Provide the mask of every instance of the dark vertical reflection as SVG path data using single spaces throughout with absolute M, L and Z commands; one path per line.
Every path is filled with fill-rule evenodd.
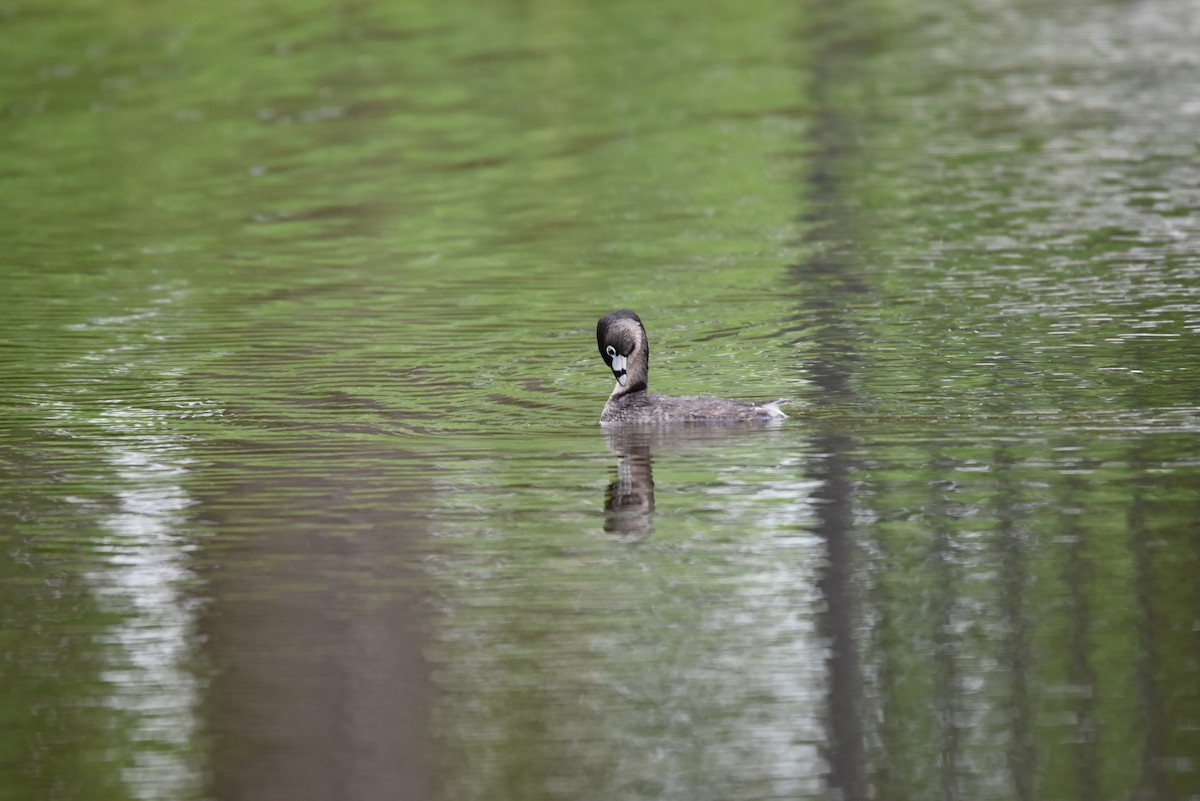
M 808 401 L 815 419 L 824 420 L 813 440 L 816 457 L 810 460 L 807 476 L 820 485 L 813 495 L 816 513 L 814 531 L 824 542 L 826 560 L 817 580 L 825 611 L 818 617 L 819 631 L 829 645 L 825 755 L 830 789 L 847 801 L 869 797 L 861 707 L 863 681 L 857 637 L 853 481 L 855 438 L 837 421 L 836 410 L 854 405 L 853 373 L 858 357 L 855 329 L 844 316 L 853 296 L 866 291 L 856 274 L 855 256 L 849 232 L 849 202 L 843 196 L 838 167 L 851 157 L 847 149 L 853 127 L 834 102 L 835 82 L 847 79 L 841 70 L 872 44 L 842 26 L 854 16 L 843 9 L 825 10 L 812 7 L 814 27 L 806 34 L 815 50 L 807 76 L 816 111 L 808 143 L 811 167 L 802 190 L 811 213 L 806 219 L 808 251 L 813 255 L 793 268 L 793 275 L 804 301 L 796 320 L 810 354 L 805 365 L 814 390 Z M 820 411 L 835 412 L 826 417 Z
M 850 478 L 850 461 L 846 455 L 852 444 L 848 436 L 827 433 L 816 440 L 822 456 L 813 460 L 809 477 L 821 481 L 821 486 L 813 495 L 818 511 L 815 531 L 825 542 L 826 562 L 819 574 L 818 588 L 826 606 L 818 618 L 819 631 L 829 644 L 828 663 L 827 728 L 826 757 L 829 768 L 828 784 L 846 800 L 868 797 L 860 703 L 862 683 L 854 618 L 854 551 L 852 539 L 852 488 Z
M 386 464 L 400 463 L 401 454 L 356 454 L 333 460 L 286 449 L 271 465 L 224 464 L 219 471 L 232 477 L 221 496 L 205 498 L 198 512 L 226 537 L 201 558 L 208 566 L 202 631 L 213 672 L 205 708 L 206 726 L 214 744 L 210 770 L 213 796 L 224 801 L 430 799 L 435 793 L 430 727 L 432 688 L 423 654 L 428 636 L 417 568 L 420 529 L 402 514 L 407 499 L 380 479 Z M 339 472 L 337 463 L 357 465 Z
M 1141 770 L 1134 799 L 1149 801 L 1170 798 L 1163 762 L 1166 751 L 1166 733 L 1168 725 L 1158 682 L 1161 672 L 1157 634 L 1159 623 L 1153 601 L 1156 584 L 1147 519 L 1147 490 L 1153 488 L 1149 481 L 1142 479 L 1135 483 L 1128 513 L 1128 524 L 1130 547 L 1133 556 L 1134 586 L 1138 644 L 1135 672 L 1139 708 L 1142 714 L 1142 727 L 1145 737 L 1141 757 Z M 1140 455 L 1136 454 L 1130 460 L 1144 476 L 1145 464 Z
M 1033 662 L 1029 613 L 1026 607 L 1026 598 L 1030 584 L 1027 533 L 1018 526 L 1015 511 L 1022 506 L 1019 482 L 1015 474 L 1014 445 L 1001 442 L 992 461 L 1000 479 L 994 507 L 997 523 L 995 540 L 999 564 L 999 616 L 1002 624 L 1001 665 L 1010 682 L 1005 707 L 1008 735 L 1005 749 L 1007 767 L 1015 798 L 1021 801 L 1032 801 L 1035 797 L 1036 745 L 1034 733 L 1035 716 L 1030 677 Z
M 1074 768 L 1081 798 L 1098 798 L 1102 796 L 1099 778 L 1099 755 L 1098 751 L 1099 723 L 1096 712 L 1099 689 L 1095 671 L 1092 666 L 1092 613 L 1090 595 L 1094 573 L 1089 552 L 1091 533 L 1082 526 L 1079 516 L 1087 501 L 1083 498 L 1085 484 L 1079 474 L 1073 471 L 1065 479 L 1065 495 L 1061 506 L 1064 516 L 1061 528 L 1067 549 L 1063 575 L 1064 585 L 1069 597 L 1067 611 L 1070 630 L 1068 637 L 1068 681 L 1074 691 L 1076 731 L 1073 747 Z
M 962 645 L 955 631 L 955 616 L 960 582 L 951 517 L 940 482 L 932 481 L 929 486 L 933 493 L 930 518 L 934 528 L 931 557 L 935 580 L 932 599 L 934 620 L 933 646 L 935 704 L 940 730 L 940 742 L 938 746 L 941 797 L 946 801 L 960 798 L 959 779 L 962 745 L 959 726 L 962 719 L 961 682 L 956 665 Z M 951 472 L 952 466 L 947 460 L 934 457 L 930 460 L 936 465 L 936 475 L 943 476 Z

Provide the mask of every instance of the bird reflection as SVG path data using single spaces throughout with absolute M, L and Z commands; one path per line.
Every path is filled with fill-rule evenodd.
M 651 432 L 619 429 L 605 431 L 607 444 L 618 457 L 615 475 L 605 491 L 605 515 L 604 530 L 631 538 L 643 538 L 653 531 L 654 485 L 652 470 L 651 441 Z
M 678 456 L 697 449 L 720 448 L 745 435 L 757 437 L 772 436 L 778 426 L 763 426 L 760 422 L 716 426 L 618 426 L 604 429 L 606 444 L 618 457 L 614 475 L 606 489 L 604 530 L 631 539 L 641 539 L 652 533 L 655 502 L 655 487 L 652 469 L 654 453 Z

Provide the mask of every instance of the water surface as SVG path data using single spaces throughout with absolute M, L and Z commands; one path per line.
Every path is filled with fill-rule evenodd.
M 352 5 L 72 7 L 69 14 L 20 3 L 4 10 L 0 80 L 0 377 L 0 797 L 20 799 L 723 799 L 1186 799 L 1199 795 L 1200 531 L 1200 259 L 1197 255 L 1197 18 L 1190 3 L 857 2 L 769 4 Z M 595 318 L 619 306 L 638 310 L 652 338 L 654 390 L 790 400 L 790 419 L 772 430 L 603 431 L 595 424 L 612 379 L 594 350 Z

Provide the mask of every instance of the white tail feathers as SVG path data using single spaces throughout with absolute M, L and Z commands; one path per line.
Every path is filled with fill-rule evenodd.
M 788 402 L 788 399 L 778 399 L 773 401 L 760 404 L 758 406 L 768 413 L 770 417 L 777 419 L 783 419 L 789 417 L 779 407 Z

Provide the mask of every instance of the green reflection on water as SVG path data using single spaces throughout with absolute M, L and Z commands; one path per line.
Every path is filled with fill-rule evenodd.
M 1096 786 L 1162 798 L 1194 792 L 1195 695 L 1196 316 L 1189 128 L 1170 120 L 1188 76 L 1144 74 L 1145 57 L 1095 64 L 1087 46 L 1059 53 L 1057 11 L 975 9 L 984 24 L 937 5 L 809 7 L 669 3 L 463 7 L 290 4 L 242 10 L 205 6 L 11 8 L 4 21 L 0 298 L 4 704 L 3 780 L 22 797 L 263 797 L 266 791 L 377 798 L 402 786 L 414 797 L 761 797 L 875 789 L 891 797 L 1093 797 Z M 605 533 L 604 500 L 621 461 L 593 426 L 609 382 L 589 340 L 596 315 L 622 305 L 638 309 L 651 329 L 656 390 L 794 398 L 794 420 L 771 436 L 654 446 L 654 507 L 637 534 Z M 1151 45 L 1188 57 L 1192 47 L 1130 11 L 1079 4 L 1127 56 Z M 1123 90 L 1153 78 L 1164 91 L 1135 94 Z

